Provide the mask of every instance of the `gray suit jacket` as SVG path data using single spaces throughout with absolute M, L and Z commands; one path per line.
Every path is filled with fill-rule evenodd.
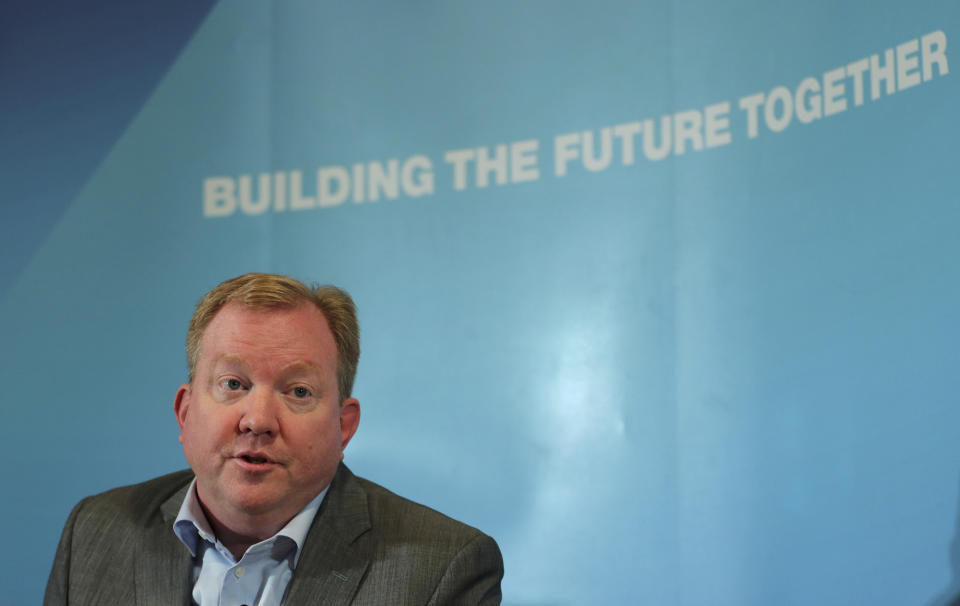
M 500 604 L 503 569 L 502 556 L 494 540 L 483 533 L 421 505 L 402 498 L 373 483 L 356 477 L 342 463 L 309 531 L 295 572 L 284 596 L 283 605 Z M 171 529 L 193 474 L 183 470 L 137 485 L 119 488 L 84 499 L 71 512 L 62 535 L 46 591 L 44 605 L 166 606 L 190 604 L 192 561 L 190 554 Z

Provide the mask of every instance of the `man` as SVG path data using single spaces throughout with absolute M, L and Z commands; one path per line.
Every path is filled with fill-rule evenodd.
M 83 499 L 72 511 L 65 526 L 46 591 L 45 604 L 163 605 L 196 603 L 201 605 L 402 604 L 498 604 L 503 561 L 496 543 L 486 535 L 352 474 L 342 462 L 343 450 L 358 428 L 361 405 L 350 394 L 359 356 L 359 333 L 354 304 L 347 293 L 330 286 L 310 288 L 290 278 L 268 274 L 245 274 L 217 286 L 198 303 L 187 334 L 188 382 L 178 389 L 173 405 L 185 454 L 191 469 Z

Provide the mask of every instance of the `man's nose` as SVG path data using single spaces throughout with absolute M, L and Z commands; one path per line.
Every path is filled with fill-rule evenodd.
M 278 395 L 268 388 L 254 387 L 243 401 L 244 410 L 238 425 L 240 433 L 269 434 L 274 434 L 279 430 L 278 413 L 279 402 Z

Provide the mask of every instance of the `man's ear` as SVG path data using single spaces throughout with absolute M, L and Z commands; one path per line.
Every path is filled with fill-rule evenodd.
M 178 389 L 175 397 L 174 406 L 174 410 L 178 425 L 182 432 L 189 407 L 191 394 L 190 388 L 190 384 L 182 384 Z M 182 433 L 180 440 L 182 441 Z
M 360 406 L 359 401 L 355 398 L 347 398 L 341 403 L 340 408 L 341 452 L 341 460 L 343 457 L 343 451 L 355 433 L 358 427 L 360 419 Z

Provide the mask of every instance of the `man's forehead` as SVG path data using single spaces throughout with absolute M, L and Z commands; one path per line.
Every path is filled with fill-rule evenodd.
M 336 344 L 325 317 L 321 311 L 308 302 L 293 307 L 271 308 L 263 309 L 232 302 L 225 305 L 218 311 L 201 336 L 200 359 L 205 358 L 212 363 L 222 361 L 241 363 L 261 354 L 285 358 L 284 364 L 288 366 L 299 363 L 305 366 L 319 366 L 332 356 L 336 356 Z
M 293 303 L 285 304 L 267 305 L 249 304 L 239 301 L 228 301 L 221 306 L 216 312 L 213 317 L 214 320 L 218 317 L 237 313 L 266 318 L 288 314 L 300 311 L 308 311 L 325 320 L 323 312 L 315 305 L 307 300 L 298 301 Z
M 211 362 L 211 366 L 214 368 L 224 367 L 229 368 L 238 368 L 245 369 L 249 365 L 248 361 L 244 356 L 233 353 L 222 353 L 214 358 Z M 284 364 L 278 369 L 285 373 L 312 372 L 322 373 L 325 369 L 320 365 L 312 361 L 304 359 L 297 359 Z
M 327 319 L 322 311 L 310 302 L 304 301 L 292 306 L 264 307 L 246 305 L 241 302 L 228 302 L 219 309 L 205 328 L 202 334 L 201 340 L 211 333 L 211 329 L 221 329 L 226 328 L 241 333 L 247 330 L 252 331 L 259 329 L 264 325 L 276 323 L 287 324 L 292 320 L 296 322 L 305 322 L 308 328 L 312 328 L 325 335 L 332 336 Z

